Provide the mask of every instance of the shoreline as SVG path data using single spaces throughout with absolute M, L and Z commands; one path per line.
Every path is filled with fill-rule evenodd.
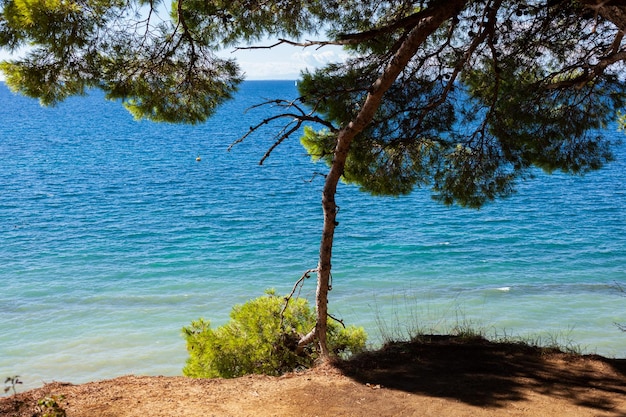
M 71 417 L 130 417 L 150 415 L 154 417 L 247 416 L 373 416 L 447 415 L 482 417 L 500 416 L 504 412 L 510 416 L 565 415 L 572 417 L 620 417 L 626 414 L 626 360 L 607 359 L 596 355 L 575 355 L 510 343 L 498 344 L 477 338 L 457 338 L 440 336 L 419 342 L 396 343 L 363 355 L 353 361 L 340 362 L 278 377 L 255 375 L 231 379 L 195 379 L 184 377 L 143 377 L 130 375 L 78 385 L 57 382 L 7 398 L 0 398 L 0 415 L 31 417 L 38 412 L 36 402 L 42 398 L 53 398 Z

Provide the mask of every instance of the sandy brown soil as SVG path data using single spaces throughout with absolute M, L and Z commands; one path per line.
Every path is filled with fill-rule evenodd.
M 608 359 L 597 356 L 577 356 L 531 348 L 515 344 L 495 344 L 482 340 L 462 340 L 446 337 L 434 337 L 419 343 L 400 343 L 362 356 L 352 361 L 320 366 L 306 372 L 276 377 L 258 375 L 226 380 L 204 380 L 179 377 L 148 377 L 128 376 L 80 385 L 56 383 L 0 400 L 0 416 L 33 417 L 45 414 L 36 406 L 39 399 L 52 395 L 66 397 L 59 402 L 69 417 L 184 416 L 194 417 L 225 416 L 467 416 L 475 417 L 488 416 L 626 416 L 626 360 Z

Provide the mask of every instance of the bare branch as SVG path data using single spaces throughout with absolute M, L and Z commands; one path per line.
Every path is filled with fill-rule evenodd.
M 302 276 L 297 280 L 290 294 L 285 297 L 285 304 L 280 314 L 281 318 L 280 324 L 280 328 L 283 328 L 284 314 L 288 306 L 289 302 L 294 295 L 298 287 L 303 285 L 304 280 L 310 278 L 310 273 L 317 272 L 317 268 L 313 269 L 310 269 L 304 272 Z
M 365 41 L 375 39 L 385 34 L 391 33 L 400 29 L 410 30 L 412 29 L 426 19 L 436 14 L 436 7 L 427 7 L 418 12 L 401 19 L 395 21 L 391 24 L 367 31 L 349 34 L 341 34 L 339 37 L 338 42 L 343 45 L 354 44 L 359 44 Z
M 304 48 L 314 46 L 320 48 L 324 46 L 333 45 L 337 46 L 359 44 L 365 41 L 375 39 L 385 34 L 391 33 L 400 29 L 410 30 L 422 21 L 433 14 L 433 8 L 429 7 L 402 19 L 396 20 L 392 24 L 373 29 L 366 31 L 339 35 L 338 39 L 334 40 L 317 41 L 309 40 L 302 42 L 297 42 L 282 38 L 278 39 L 278 41 L 271 45 L 266 45 L 242 47 L 235 48 L 235 50 L 270 49 L 285 44 L 293 46 L 299 46 Z
M 340 34 L 338 38 L 334 40 L 317 41 L 309 40 L 302 42 L 297 42 L 279 37 L 278 41 L 271 45 L 266 45 L 242 47 L 236 47 L 235 50 L 271 49 L 277 46 L 285 44 L 293 46 L 299 46 L 304 48 L 313 46 L 317 46 L 318 49 L 324 46 L 335 45 L 335 46 L 361 44 L 365 41 L 376 39 L 382 35 L 392 33 L 400 29 L 410 30 L 425 19 L 431 17 L 435 13 L 431 7 L 422 9 L 418 12 L 401 19 L 395 21 L 391 24 L 367 31 L 352 33 Z
M 344 329 L 346 328 L 344 321 L 335 317 L 329 313 L 328 312 L 327 316 L 337 322 L 341 324 Z
M 302 121 L 299 119 L 295 126 L 285 132 L 288 125 L 284 127 L 281 131 L 285 133 L 279 135 L 273 145 L 268 149 L 259 162 L 259 165 L 262 165 L 265 161 L 271 154 L 275 148 L 276 148 L 283 142 L 287 139 L 302 126 Z
M 487 17 L 487 23 L 484 25 L 481 24 L 481 30 L 478 35 L 474 37 L 472 41 L 460 60 L 456 64 L 443 92 L 438 99 L 431 102 L 425 107 L 421 117 L 423 119 L 426 113 L 443 103 L 454 86 L 459 75 L 480 45 L 484 43 L 488 35 L 492 34 L 496 20 L 497 11 L 501 4 L 501 0 L 489 10 L 491 10 Z M 495 61 L 497 55 L 494 51 L 493 56 Z
M 311 343 L 315 340 L 317 333 L 317 327 L 314 327 L 308 334 L 304 336 L 299 340 L 298 345 L 296 351 L 297 354 L 301 353 L 304 347 L 309 344 Z
M 302 284 L 304 280 L 310 278 L 310 274 L 318 271 L 317 267 L 306 271 L 303 274 L 297 281 L 294 285 L 294 286 L 289 296 L 285 297 L 286 301 L 292 298 L 298 286 Z
M 597 64 L 583 69 L 582 74 L 574 78 L 549 84 L 544 88 L 554 90 L 573 87 L 579 89 L 584 87 L 586 83 L 593 80 L 597 77 L 603 74 L 607 67 L 621 61 L 626 61 L 626 50 L 622 50 L 606 56 L 599 60 Z M 561 71 L 562 74 L 565 71 Z
M 611 47 L 611 53 L 614 54 L 618 52 L 622 43 L 622 41 L 624 37 L 624 32 L 619 31 L 616 35 Z
M 323 176 L 321 177 L 326 178 L 326 174 L 319 172 L 315 171 L 317 172 L 313 172 L 313 174 L 310 180 L 306 181 L 308 182 L 312 182 L 317 176 Z
M 304 347 L 314 341 L 316 336 L 316 326 L 309 333 L 304 336 L 299 340 L 298 345 L 296 351 L 297 354 L 301 353 Z M 338 319 L 331 315 L 327 314 L 328 317 L 336 321 L 341 324 L 344 328 L 346 327 L 343 320 Z M 309 270 L 312 271 L 317 271 L 315 270 Z
M 308 40 L 304 42 L 299 42 L 293 41 L 286 39 L 281 38 L 273 44 L 269 45 L 255 45 L 243 47 L 236 47 L 233 51 L 246 50 L 271 49 L 284 44 L 292 46 L 297 46 L 305 48 L 315 46 L 319 49 L 325 46 L 334 45 L 344 45 L 346 42 L 336 41 L 318 41 Z
M 227 149 L 229 151 L 236 145 L 242 142 L 248 137 L 265 125 L 277 120 L 285 118 L 290 119 L 274 137 L 276 142 L 265 152 L 258 165 L 262 165 L 271 154 L 274 149 L 296 132 L 302 127 L 303 122 L 311 122 L 323 125 L 331 131 L 337 130 L 331 123 L 313 114 L 313 111 L 308 113 L 295 102 L 302 99 L 299 98 L 292 101 L 279 99 L 271 100 L 252 106 L 248 110 L 267 105 L 275 105 L 288 109 L 293 108 L 299 113 L 281 113 L 267 118 L 255 125 L 250 127 L 248 132 L 233 142 Z
M 314 273 L 318 271 L 318 267 L 313 269 L 310 269 L 304 272 L 301 277 L 297 280 L 292 289 L 291 293 L 285 297 L 285 304 L 280 314 L 281 318 L 280 327 L 282 328 L 283 324 L 284 314 L 287 308 L 289 302 L 293 297 L 297 289 L 302 286 L 304 281 L 309 278 L 311 273 Z M 300 339 L 297 346 L 296 351 L 297 354 L 301 353 L 304 347 L 310 343 L 315 339 L 316 335 L 316 326 L 311 331 Z

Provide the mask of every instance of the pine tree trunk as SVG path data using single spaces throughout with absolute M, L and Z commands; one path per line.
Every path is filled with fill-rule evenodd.
M 326 361 L 329 356 L 327 341 L 328 293 L 330 289 L 331 261 L 335 229 L 338 223 L 336 219 L 337 209 L 335 198 L 337 187 L 343 173 L 349 150 L 354 137 L 364 129 L 373 119 L 376 112 L 379 108 L 384 94 L 390 87 L 428 36 L 447 20 L 459 13 L 466 1 L 460 0 L 438 0 L 427 8 L 423 18 L 409 33 L 382 74 L 371 86 L 369 94 L 355 119 L 339 132 L 333 160 L 325 182 L 322 198 L 322 204 L 324 215 L 324 221 L 321 241 L 317 277 L 316 304 L 317 322 L 315 330 L 315 336 L 319 343 L 321 358 Z
M 327 315 L 328 293 L 330 289 L 330 280 L 332 253 L 335 229 L 338 223 L 336 219 L 337 209 L 335 198 L 338 183 L 342 175 L 350 145 L 352 139 L 356 133 L 352 136 L 340 135 L 337 143 L 333 162 L 330 171 L 326 178 L 322 196 L 322 203 L 324 218 L 317 275 L 318 275 L 316 298 L 316 308 L 317 316 L 316 333 L 319 343 L 320 351 L 322 358 L 326 359 L 329 355 L 326 341 L 327 329 Z

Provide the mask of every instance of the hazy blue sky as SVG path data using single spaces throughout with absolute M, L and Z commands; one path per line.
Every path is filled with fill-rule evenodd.
M 313 69 L 330 62 L 339 62 L 344 60 L 346 55 L 340 47 L 326 47 L 319 49 L 312 47 L 305 48 L 286 45 L 282 45 L 269 49 L 243 50 L 234 51 L 233 48 L 225 50 L 218 54 L 223 57 L 233 57 L 238 61 L 246 75 L 246 79 L 253 80 L 282 79 L 296 80 L 301 70 L 306 68 Z M 0 60 L 8 59 L 9 55 L 4 51 L 0 51 Z M 262 45 L 270 45 L 274 41 L 268 41 Z M 1 73 L 0 79 L 3 79 Z
M 297 79 L 301 70 L 307 68 L 311 69 L 319 67 L 330 62 L 342 62 L 347 56 L 340 47 L 326 47 L 319 49 L 312 47 L 305 48 L 286 45 L 282 45 L 269 49 L 241 50 L 233 51 L 229 49 L 218 54 L 223 57 L 234 57 L 239 63 L 246 75 L 246 79 Z M 267 46 L 272 43 L 262 43 Z

